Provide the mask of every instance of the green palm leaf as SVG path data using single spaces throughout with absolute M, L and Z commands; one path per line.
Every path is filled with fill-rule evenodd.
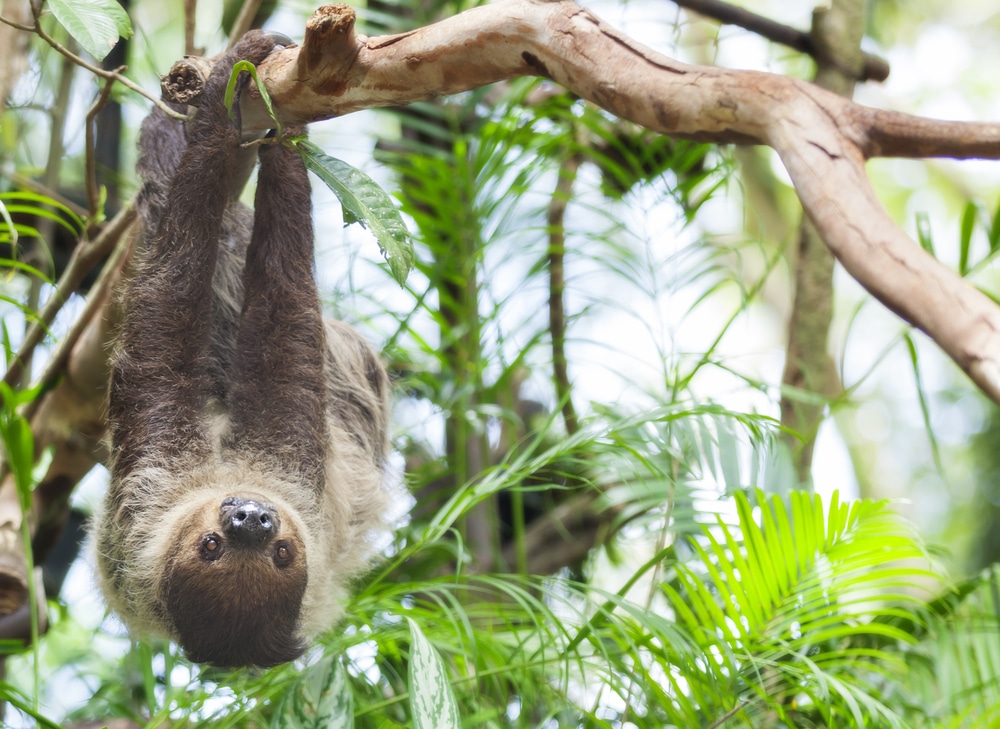
M 914 595 L 915 586 L 933 576 L 928 559 L 909 525 L 882 502 L 860 501 L 844 505 L 835 494 L 826 508 L 818 495 L 793 492 L 788 501 L 756 491 L 755 506 L 744 493 L 736 493 L 737 528 L 721 517 L 690 543 L 697 558 L 676 566 L 677 579 L 661 586 L 681 625 L 686 626 L 723 671 L 734 673 L 736 691 L 721 708 L 720 720 L 752 722 L 764 711 L 794 725 L 798 715 L 828 723 L 846 721 L 865 726 L 898 725 L 898 716 L 884 708 L 873 688 L 881 676 L 901 669 L 900 660 L 876 645 L 914 642 L 912 635 L 885 618 L 912 617 L 913 607 L 922 604 Z M 689 682 L 702 679 L 698 676 L 686 676 Z

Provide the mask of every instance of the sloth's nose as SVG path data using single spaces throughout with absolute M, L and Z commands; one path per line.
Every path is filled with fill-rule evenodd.
M 260 544 L 270 536 L 274 528 L 274 516 L 268 508 L 253 500 L 247 500 L 232 508 L 228 518 L 228 522 L 225 526 L 225 530 L 230 538 L 238 542 L 248 545 Z

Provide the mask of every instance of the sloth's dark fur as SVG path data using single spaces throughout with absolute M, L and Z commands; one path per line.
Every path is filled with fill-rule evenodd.
M 226 666 L 270 666 L 298 657 L 314 636 L 337 621 L 347 584 L 370 564 L 373 534 L 382 529 L 389 497 L 382 480 L 387 443 L 388 380 L 376 352 L 346 324 L 323 320 L 313 273 L 313 241 L 309 182 L 299 154 L 278 143 L 259 147 L 260 166 L 254 214 L 236 201 L 255 153 L 241 150 L 239 125 L 228 118 L 222 98 L 234 64 L 243 58 L 257 65 L 275 48 L 273 38 L 253 30 L 217 63 L 206 86 L 197 115 L 187 128 L 156 109 L 144 123 L 139 143 L 140 211 L 145 233 L 134 267 L 118 294 L 122 317 L 114 346 L 108 410 L 112 446 L 111 485 L 95 528 L 100 578 L 108 602 L 133 632 L 177 639 L 192 660 Z

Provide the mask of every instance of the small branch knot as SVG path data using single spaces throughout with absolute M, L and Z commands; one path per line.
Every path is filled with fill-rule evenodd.
M 167 75 L 161 78 L 161 92 L 164 99 L 171 102 L 181 104 L 189 104 L 200 96 L 205 86 L 205 80 L 211 73 L 211 62 L 201 57 L 189 56 L 173 64 Z
M 306 78 L 318 71 L 324 76 L 333 76 L 347 63 L 353 60 L 358 51 L 355 30 L 356 15 L 354 9 L 342 2 L 319 7 L 307 23 L 300 63 L 304 59 Z

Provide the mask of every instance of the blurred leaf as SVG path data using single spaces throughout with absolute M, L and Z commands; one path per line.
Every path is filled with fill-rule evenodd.
M 328 654 L 315 664 L 306 669 L 291 688 L 284 692 L 277 706 L 271 723 L 272 729 L 349 729 L 354 726 L 353 696 L 346 672 L 338 656 Z
M 995 253 L 1000 247 L 1000 203 L 997 207 L 991 220 L 987 233 L 990 253 Z
M 397 208 L 387 193 L 373 180 L 363 172 L 338 159 L 328 156 L 316 145 L 306 140 L 298 140 L 296 144 L 308 168 L 315 173 L 340 200 L 343 208 L 345 224 L 359 222 L 373 233 L 396 281 L 402 286 L 413 266 L 414 258 L 411 240 Z
M 15 390 L 5 383 L 0 381 L 0 439 L 4 447 L 4 456 L 14 478 L 22 510 L 25 514 L 29 510 L 31 495 L 34 488 L 47 471 L 52 455 L 51 448 L 44 451 L 36 464 L 36 458 L 33 433 L 27 420 L 17 412 L 20 405 L 33 401 L 40 393 L 43 386 L 37 385 L 29 389 Z
M 60 23 L 74 39 L 78 41 L 83 48 L 98 61 L 102 61 L 117 43 L 119 38 L 131 38 L 133 33 L 131 22 L 126 12 L 116 0 L 48 0 L 46 4 Z
M 53 198 L 31 192 L 20 191 L 0 193 L 0 201 L 11 214 L 19 213 L 53 221 L 74 237 L 79 236 L 86 226 L 84 221 L 73 209 Z
M 3 200 L 2 196 L 0 196 L 0 216 L 3 220 L 7 230 L 7 234 L 12 245 L 16 246 L 18 239 L 18 231 Z
M 978 213 L 978 209 L 975 203 L 970 202 L 965 205 L 961 221 L 958 273 L 964 277 L 968 272 L 969 268 L 969 260 L 972 238 Z
M 932 255 L 936 257 L 929 218 L 926 212 L 922 211 L 916 213 L 916 224 L 918 240 L 922 248 Z
M 932 426 L 932 422 L 927 392 L 922 379 L 919 358 L 915 342 L 910 331 L 906 330 L 902 335 L 906 344 L 914 375 L 915 385 L 924 424 L 924 430 L 928 437 L 934 462 L 939 473 L 944 474 L 944 467 L 941 457 L 936 431 Z

